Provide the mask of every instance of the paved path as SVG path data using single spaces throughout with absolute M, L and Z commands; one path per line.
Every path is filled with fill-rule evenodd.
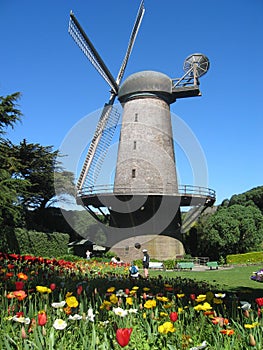
M 174 271 L 190 271 L 197 272 L 208 271 L 212 271 L 227 270 L 233 268 L 231 267 L 225 267 L 219 266 L 217 270 L 216 268 L 211 269 L 208 267 L 204 265 L 199 265 L 195 264 L 192 270 L 186 269 L 180 270 L 175 269 Z

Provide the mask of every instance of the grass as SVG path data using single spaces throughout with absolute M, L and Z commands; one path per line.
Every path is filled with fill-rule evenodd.
M 150 270 L 150 276 L 154 277 L 161 274 L 165 278 L 175 278 L 179 276 L 183 278 L 189 278 L 198 281 L 202 281 L 214 286 L 223 291 L 227 292 L 236 293 L 241 296 L 245 294 L 250 294 L 252 298 L 257 297 L 263 297 L 263 284 L 251 280 L 250 277 L 254 272 L 262 268 L 262 264 L 260 265 L 246 266 L 221 269 L 217 270 L 195 271 L 190 271 L 186 270 L 182 271 L 168 271 L 162 272 L 158 271 Z

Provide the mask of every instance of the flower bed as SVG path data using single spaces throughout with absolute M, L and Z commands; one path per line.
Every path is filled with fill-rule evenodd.
M 251 275 L 250 279 L 257 282 L 263 282 L 263 269 L 260 270 L 255 272 L 254 272 L 252 276 Z
M 263 326 L 261 309 L 263 305 L 263 297 L 252 301 L 239 300 L 236 295 L 226 294 L 221 290 L 215 291 L 205 283 L 199 283 L 186 278 L 151 278 L 147 280 L 141 279 L 134 281 L 128 278 L 127 266 L 117 268 L 108 264 L 84 261 L 73 263 L 60 260 L 0 253 L 1 308 L 0 349 L 51 349 L 117 349 L 126 348 L 130 350 L 141 349 L 161 350 L 204 349 L 215 350 L 263 348 L 262 334 Z

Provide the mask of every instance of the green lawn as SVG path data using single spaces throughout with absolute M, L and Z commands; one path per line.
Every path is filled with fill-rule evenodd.
M 263 297 L 263 283 L 260 283 L 250 280 L 250 276 L 254 273 L 252 272 L 263 268 L 263 264 L 257 265 L 221 269 L 217 270 L 195 271 L 183 270 L 185 271 L 171 271 L 161 272 L 162 277 L 175 278 L 178 276 L 188 278 L 199 281 L 207 282 L 207 283 L 216 287 L 221 291 L 230 292 L 236 292 L 241 298 L 245 294 L 250 294 L 250 298 L 259 297 Z M 157 276 L 161 271 L 156 271 L 150 270 L 150 276 Z

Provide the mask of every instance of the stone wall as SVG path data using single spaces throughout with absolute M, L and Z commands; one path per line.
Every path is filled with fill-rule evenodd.
M 181 256 L 185 253 L 183 245 L 180 241 L 174 238 L 165 236 L 157 235 L 149 235 L 145 236 L 136 236 L 122 241 L 114 245 L 111 249 L 118 257 L 125 262 L 130 262 L 137 259 L 142 259 L 143 256 L 142 249 L 147 249 L 151 259 L 156 259 L 161 261 L 171 259 L 176 259 L 177 256 Z M 136 243 L 141 243 L 141 248 L 136 250 L 135 245 Z

